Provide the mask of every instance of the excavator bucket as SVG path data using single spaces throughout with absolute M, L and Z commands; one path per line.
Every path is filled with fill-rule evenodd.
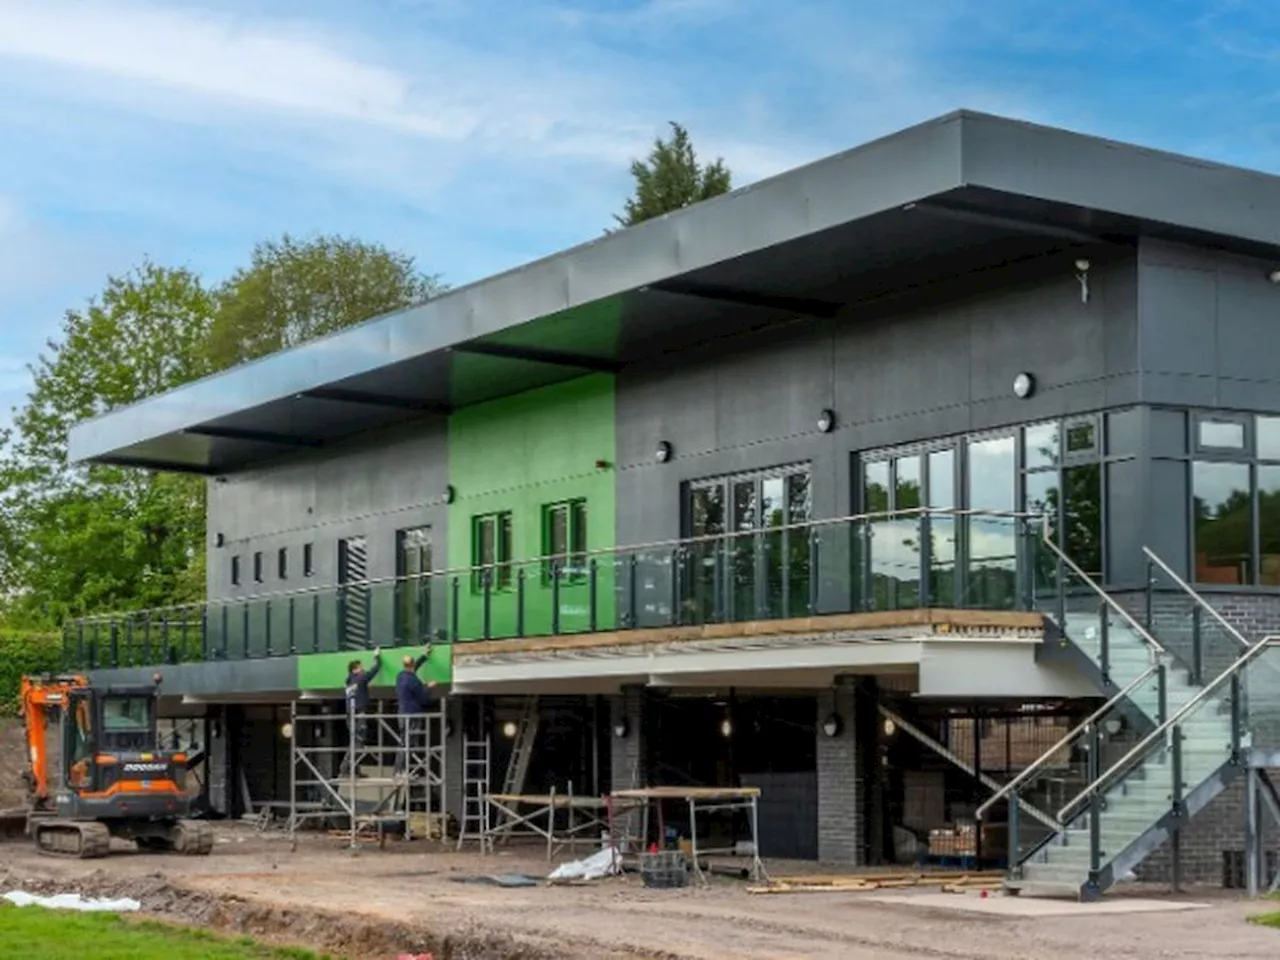
M 13 809 L 0 810 L 0 841 L 25 838 L 27 833 L 28 813 L 25 808 L 15 808 Z

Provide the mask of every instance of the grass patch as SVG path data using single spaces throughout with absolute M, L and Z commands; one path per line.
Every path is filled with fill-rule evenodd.
M 159 960 L 334 960 L 305 949 L 276 947 L 257 943 L 249 938 L 227 938 L 202 930 L 177 927 L 153 921 L 132 922 L 114 914 L 61 911 L 32 906 L 21 908 L 0 904 L 0 957 L 21 957 L 25 960 Z
M 1259 925 L 1273 928 L 1280 929 L 1280 911 L 1257 915 L 1250 918 L 1251 922 Z

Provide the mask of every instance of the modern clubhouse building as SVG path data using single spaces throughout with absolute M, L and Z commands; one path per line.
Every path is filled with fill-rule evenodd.
M 479 777 L 465 768 L 467 745 L 485 742 L 486 781 L 527 795 L 677 784 L 760 788 L 759 850 L 767 856 L 865 864 L 944 854 L 1008 861 L 1022 881 L 1094 892 L 1129 874 L 1220 881 L 1244 860 L 1269 881 L 1260 839 L 1275 797 L 1265 768 L 1280 767 L 1280 661 L 1263 641 L 1280 623 L 1280 178 L 1002 118 L 961 111 L 77 425 L 70 438 L 74 461 L 208 475 L 208 603 L 196 609 L 123 612 L 67 625 L 67 659 L 107 680 L 164 669 L 165 713 L 205 720 L 207 805 L 217 815 L 290 798 L 291 716 L 340 709 L 347 660 L 435 644 L 428 671 L 448 694 L 442 745 L 448 808 L 460 822 Z M 389 659 L 374 691 L 389 696 L 397 664 Z M 734 843 L 742 838 L 731 816 L 712 827 Z

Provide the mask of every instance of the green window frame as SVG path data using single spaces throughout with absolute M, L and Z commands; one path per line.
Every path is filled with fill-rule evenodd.
M 512 554 L 512 515 L 509 510 L 472 517 L 472 590 L 477 593 L 484 590 L 484 574 L 487 570 L 492 575 L 491 588 L 495 590 L 510 589 L 513 577 Z
M 584 497 L 545 505 L 542 511 L 542 554 L 544 558 L 542 576 L 545 583 L 550 583 L 553 575 L 553 563 L 561 564 L 561 583 L 582 583 L 588 577 L 587 540 L 588 521 L 587 502 Z

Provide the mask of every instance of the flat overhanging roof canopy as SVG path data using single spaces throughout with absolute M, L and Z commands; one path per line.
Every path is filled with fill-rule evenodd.
M 70 434 L 70 460 L 218 474 L 250 468 L 291 449 L 323 446 L 343 438 L 599 371 L 615 371 L 637 360 L 798 317 L 857 317 L 859 309 L 893 294 L 995 266 L 1075 249 L 1103 257 L 1110 245 L 1150 236 L 1280 258 L 1280 178 L 1000 118 L 962 111 L 451 292 L 423 304 L 235 368 L 75 426 Z

